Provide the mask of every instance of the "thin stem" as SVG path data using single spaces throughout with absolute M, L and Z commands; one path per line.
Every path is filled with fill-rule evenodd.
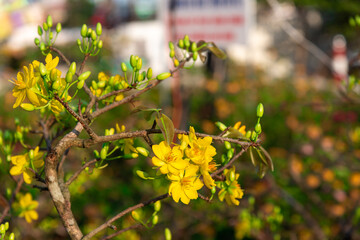
M 137 224 L 135 224 L 129 227 L 123 229 L 108 236 L 106 236 L 100 240 L 107 240 L 119 235 L 127 231 L 132 230 L 143 226 L 139 223 Z
M 51 46 L 48 48 L 52 51 L 56 52 L 63 60 L 64 62 L 65 60 L 65 62 L 69 67 L 71 64 L 71 63 L 62 52 L 58 49 L 52 46 Z
M 0 223 L 2 223 L 5 217 L 6 217 L 10 210 L 11 206 L 14 201 L 16 196 L 19 192 L 24 182 L 24 179 L 21 177 L 19 181 L 18 180 L 17 185 L 14 191 L 13 192 L 11 197 L 9 201 L 7 206 L 4 209 L 0 218 Z
M 67 186 L 69 186 L 72 182 L 76 180 L 76 179 L 81 173 L 81 172 L 91 165 L 97 162 L 98 160 L 96 159 L 94 159 L 86 163 L 79 169 L 69 178 L 65 184 Z

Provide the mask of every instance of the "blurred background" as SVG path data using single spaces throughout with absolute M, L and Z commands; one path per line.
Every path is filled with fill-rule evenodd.
M 108 74 L 121 74 L 120 62 L 128 62 L 131 54 L 142 56 L 145 67 L 151 66 L 156 74 L 172 67 L 167 42 L 189 34 L 191 40 L 213 41 L 228 54 L 227 60 L 219 60 L 209 53 L 207 62 L 189 70 L 185 70 L 136 102 L 136 105 L 162 108 L 173 120 L 176 128 L 187 129 L 191 124 L 199 133 L 220 134 L 214 123 L 220 121 L 231 127 L 239 120 L 251 130 L 256 122 L 256 106 L 260 101 L 264 104 L 265 112 L 262 122 L 262 142 L 273 158 L 275 169 L 262 179 L 258 178 L 247 154 L 236 163 L 240 176 L 239 181 L 246 194 L 238 206 L 228 206 L 215 198 L 211 204 L 201 200 L 192 201 L 189 206 L 178 205 L 169 199 L 164 201 L 159 223 L 151 230 L 128 231 L 114 239 L 163 239 L 164 227 L 170 228 L 175 239 L 360 239 L 360 130 L 359 85 L 349 89 L 349 78 L 357 77 L 359 65 L 359 27 L 349 25 L 349 19 L 360 13 L 360 2 L 348 0 L 215 0 L 34 0 L 0 0 L 0 129 L 15 129 L 14 117 L 20 119 L 21 125 L 38 126 L 38 115 L 11 109 L 14 101 L 9 80 L 15 77 L 20 68 L 34 60 L 45 61 L 34 42 L 38 26 L 46 20 L 47 15 L 52 15 L 54 23 L 61 22 L 63 29 L 55 44 L 72 61 L 82 62 L 83 57 L 76 45 L 76 39 L 80 37 L 80 29 L 83 23 L 93 26 L 102 22 L 104 47 L 99 55 L 90 59 L 86 67 L 93 72 L 92 78 L 96 79 L 97 73 L 103 71 Z M 166 192 L 165 182 L 145 182 L 134 174 L 134 169 L 152 171 L 149 160 L 141 159 L 135 161 L 111 162 L 111 168 L 84 173 L 71 187 L 74 214 L 86 233 L 120 211 L 142 200 L 146 200 Z M 24 192 L 29 191 L 40 201 L 39 220 L 29 224 L 22 219 L 12 218 L 10 225 L 21 239 L 66 239 L 67 235 L 46 193 L 24 185 Z M 131 114 L 132 106 L 123 106 L 98 119 L 95 125 L 99 133 L 117 123 L 126 125 L 126 129 L 150 128 L 152 124 L 143 119 L 141 115 Z M 70 151 L 65 167 L 69 174 L 79 168 L 83 159 L 93 159 L 92 152 Z M 4 182 L 1 192 L 14 187 L 15 183 L 6 179 L 3 168 L 0 177 Z M 116 223 L 120 227 L 127 227 L 134 223 L 130 216 Z M 28 143 L 37 144 L 37 136 L 28 136 Z M 151 208 L 143 208 L 143 215 L 151 217 Z M 219 144 L 217 157 L 220 161 L 222 148 Z M 65 62 L 60 62 L 60 70 L 66 71 Z

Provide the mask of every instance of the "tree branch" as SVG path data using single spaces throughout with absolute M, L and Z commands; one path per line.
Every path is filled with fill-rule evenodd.
M 123 229 L 119 231 L 108 236 L 106 236 L 100 240 L 107 240 L 119 235 L 127 231 L 132 230 L 143 226 L 139 223 L 137 224 L 135 224 L 129 227 Z

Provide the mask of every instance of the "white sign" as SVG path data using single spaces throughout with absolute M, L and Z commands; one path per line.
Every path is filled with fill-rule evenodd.
M 218 46 L 225 47 L 230 43 L 235 43 L 246 44 L 248 35 L 249 28 L 255 23 L 255 0 L 173 0 L 170 4 L 170 26 L 174 39 L 183 38 L 184 34 L 188 34 L 191 40 L 197 41 L 202 40 L 215 42 Z

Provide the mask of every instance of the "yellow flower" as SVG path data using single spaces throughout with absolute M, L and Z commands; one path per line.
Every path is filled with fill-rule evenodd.
M 98 97 L 107 93 L 111 90 L 125 89 L 129 86 L 128 84 L 122 76 L 118 75 L 113 76 L 111 82 L 111 84 L 110 82 L 110 76 L 106 75 L 103 71 L 98 74 L 98 89 L 94 89 L 91 85 L 90 89 L 94 95 Z M 115 101 L 119 101 L 125 97 L 121 93 L 117 95 L 116 94 Z M 110 86 L 114 88 L 114 89 L 107 87 L 110 85 Z M 109 100 L 112 101 L 113 99 Z
M 14 108 L 18 107 L 25 99 L 25 97 L 27 97 L 33 105 L 38 106 L 40 105 L 39 97 L 38 96 L 35 92 L 36 79 L 34 75 L 34 69 L 32 63 L 31 65 L 30 63 L 29 68 L 25 66 L 23 68 L 24 72 L 19 72 L 17 75 L 17 79 L 13 79 L 13 81 L 9 81 L 15 85 L 15 86 L 13 90 L 13 96 L 17 98 L 13 107 Z
M 121 150 L 124 151 L 124 154 L 130 154 L 131 152 L 138 153 L 138 152 L 134 146 L 134 140 L 131 138 L 127 138 L 119 140 L 120 144 L 121 142 L 122 144 Z M 125 126 L 123 125 L 120 127 L 117 123 L 116 125 L 116 132 L 119 133 L 125 132 Z
M 50 73 L 52 69 L 56 68 L 59 62 L 59 57 L 57 57 L 53 58 L 51 53 L 50 53 L 46 56 L 45 61 L 45 66 L 48 73 Z M 35 59 L 32 63 L 35 69 L 36 73 L 40 75 L 39 68 L 40 62 L 36 60 Z M 58 69 L 58 76 L 62 75 L 61 74 L 61 73 Z
M 244 137 L 246 135 L 246 131 L 245 130 L 246 126 L 245 125 L 241 126 L 241 122 L 239 121 L 234 125 L 234 129 L 238 130 Z
M 184 204 L 188 204 L 190 201 L 190 199 L 197 199 L 198 195 L 197 190 L 201 189 L 203 186 L 203 184 L 196 174 L 198 170 L 198 167 L 194 165 L 189 165 L 189 167 L 184 170 L 180 170 L 178 175 L 169 174 L 168 177 L 172 182 L 169 187 L 169 194 L 173 199 L 177 203 L 180 199 Z
M 30 160 L 29 153 L 25 153 L 27 154 L 13 156 L 12 155 L 11 160 L 14 165 L 10 170 L 10 174 L 13 175 L 18 175 L 23 174 L 24 181 L 28 184 L 30 184 L 31 183 L 34 176 L 34 173 L 29 169 L 31 164 Z M 33 160 L 32 160 L 34 168 L 39 168 L 43 166 L 44 165 L 43 156 L 43 152 L 39 153 L 39 147 L 36 147 L 33 151 Z
M 212 189 L 212 187 L 216 186 L 215 181 L 214 181 L 209 173 L 210 172 L 212 172 L 216 170 L 216 164 L 213 160 L 212 162 L 207 162 L 201 165 L 200 166 L 200 173 L 202 174 L 205 185 L 210 189 Z
M 152 149 L 155 155 L 152 159 L 152 163 L 156 166 L 160 167 L 159 171 L 163 174 L 171 173 L 172 174 L 178 174 L 180 169 L 181 170 L 182 170 L 186 168 L 189 164 L 190 163 L 186 160 L 182 159 L 183 155 L 182 150 L 181 152 L 180 146 L 176 146 L 172 148 L 167 144 L 163 141 L 158 145 L 154 145 L 153 144 Z
M 33 200 L 31 195 L 30 193 L 26 193 L 25 195 L 20 197 L 19 203 L 16 203 L 14 207 L 16 208 L 18 207 L 20 208 L 20 212 L 19 216 L 21 217 L 25 217 L 25 220 L 29 223 L 33 222 L 31 221 L 33 220 L 37 220 L 38 218 L 38 214 L 35 210 L 38 206 L 38 202 Z
M 241 199 L 243 196 L 243 191 L 237 181 L 238 177 L 239 179 L 239 174 L 235 174 L 235 168 L 234 166 L 230 169 L 225 169 L 224 172 L 226 179 L 226 181 L 222 183 L 222 189 L 219 191 L 218 196 L 220 201 L 222 201 L 225 199 L 228 205 L 233 205 L 231 204 L 238 205 L 240 203 L 238 199 Z

